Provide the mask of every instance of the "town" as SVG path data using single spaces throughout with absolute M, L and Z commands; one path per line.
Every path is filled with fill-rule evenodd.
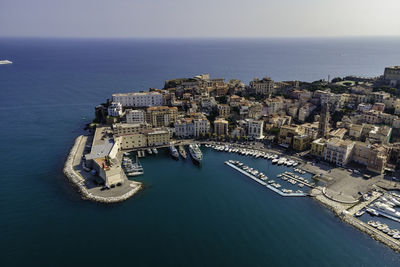
M 151 88 L 145 92 L 114 93 L 106 102 L 95 107 L 95 118 L 87 127 L 89 134 L 77 137 L 64 167 L 64 173 L 72 183 L 78 187 L 83 197 L 94 201 L 110 203 L 123 201 L 132 196 L 142 188 L 142 183 L 127 178 L 131 176 L 139 176 L 145 174 L 138 158 L 158 153 L 158 149 L 168 149 L 173 158 L 186 157 L 185 145 L 189 145 L 190 158 L 201 165 L 202 158 L 201 145 L 220 151 L 233 152 L 272 160 L 272 164 L 276 163 L 294 167 L 295 172 L 312 174 L 312 182 L 287 170 L 277 177 L 302 187 L 306 185 L 311 190 L 307 192 L 283 188 L 273 180 L 265 182 L 268 178 L 265 174 L 234 160 L 224 161 L 227 165 L 282 196 L 311 196 L 331 209 L 345 221 L 396 250 L 400 250 L 400 243 L 381 231 L 390 232 L 395 239 L 400 238 L 400 233 L 395 229 L 389 229 L 387 225 L 369 220 L 368 224 L 355 218 L 367 212 L 373 216 L 381 216 L 400 223 L 400 214 L 393 207 L 400 203 L 400 196 L 392 190 L 400 189 L 399 177 L 400 157 L 400 66 L 386 67 L 382 76 L 370 78 L 349 76 L 311 82 L 293 81 L 273 81 L 270 77 L 255 78 L 247 85 L 239 80 L 233 79 L 227 82 L 222 78 L 210 78 L 209 73 L 193 77 L 167 80 L 162 89 Z M 136 156 L 136 161 L 129 157 L 133 152 Z

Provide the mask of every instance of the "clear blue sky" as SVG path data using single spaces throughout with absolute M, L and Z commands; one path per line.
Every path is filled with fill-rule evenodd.
M 57 0 L 0 0 L 0 36 L 74 37 L 259 37 L 308 37 L 331 36 L 353 36 L 400 35 L 400 0 L 214 0 Z

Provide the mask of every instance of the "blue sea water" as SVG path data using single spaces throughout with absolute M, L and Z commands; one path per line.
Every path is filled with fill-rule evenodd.
M 251 181 L 223 164 L 224 160 L 240 157 L 204 149 L 204 164 L 200 169 L 188 161 L 172 161 L 163 150 L 157 157 L 149 157 L 143 160 L 146 174 L 140 178 L 146 186 L 137 196 L 123 203 L 112 205 L 103 205 L 81 200 L 75 189 L 67 182 L 62 173 L 63 163 L 75 137 L 83 132 L 83 126 L 93 118 L 94 106 L 108 98 L 115 92 L 146 90 L 151 87 L 163 87 L 164 80 L 179 77 L 189 77 L 202 73 L 210 73 L 212 77 L 237 78 L 247 82 L 254 77 L 270 76 L 275 80 L 297 80 L 311 81 L 323 78 L 348 75 L 375 76 L 381 75 L 385 66 L 400 64 L 400 38 L 326 39 L 187 40 L 183 39 L 158 40 L 34 39 L 0 39 L 0 58 L 13 61 L 13 65 L 0 65 L 0 138 L 1 142 L 0 165 L 0 266 L 67 266 L 88 264 L 100 266 L 121 265 L 152 266 L 295 266 L 400 266 L 399 255 L 362 233 L 343 223 L 330 212 L 311 199 L 305 198 L 283 198 Z M 276 171 L 261 159 L 239 158 L 248 164 L 272 174 Z

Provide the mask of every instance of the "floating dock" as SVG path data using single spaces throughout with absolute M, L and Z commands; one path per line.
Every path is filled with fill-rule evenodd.
M 269 189 L 282 196 L 289 197 L 303 197 L 309 195 L 306 193 L 294 193 L 296 192 L 290 193 L 285 193 L 270 185 L 260 179 L 245 171 L 232 164 L 227 161 L 225 161 L 225 164 L 238 171 L 247 176 L 253 180 Z
M 307 182 L 304 181 L 296 178 L 291 174 L 282 173 L 282 175 L 288 178 L 296 181 L 297 182 L 307 186 L 311 188 L 313 188 L 313 186 Z

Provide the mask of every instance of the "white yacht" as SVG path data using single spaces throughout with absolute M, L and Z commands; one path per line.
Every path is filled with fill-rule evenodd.
M 195 161 L 199 163 L 201 163 L 202 159 L 202 153 L 200 149 L 197 144 L 190 144 L 189 146 L 189 150 L 190 154 Z
M 14 62 L 7 60 L 0 60 L 0 65 L 11 64 Z

